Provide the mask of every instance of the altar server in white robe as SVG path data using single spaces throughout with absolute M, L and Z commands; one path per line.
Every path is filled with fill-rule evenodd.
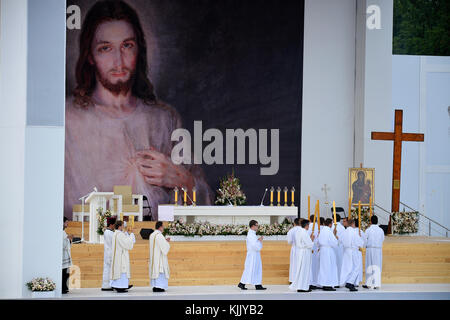
M 287 234 L 287 243 L 291 245 L 290 258 L 289 278 L 289 282 L 292 283 L 295 276 L 295 273 L 297 269 L 296 264 L 298 260 L 297 255 L 297 249 L 295 235 L 296 237 L 297 232 L 300 228 L 299 223 L 300 225 L 300 220 L 301 219 L 298 218 L 294 219 L 294 227 L 289 230 Z
M 129 280 L 131 277 L 130 271 L 129 252 L 133 247 L 133 242 L 132 238 L 123 231 L 123 221 L 116 221 L 115 226 L 116 232 L 115 230 L 112 244 L 113 248 L 112 255 L 111 278 L 111 287 L 118 292 L 127 292 L 130 287 L 129 285 Z
M 365 234 L 363 230 L 359 229 L 359 221 L 355 219 L 355 231 L 357 236 L 362 244 L 360 249 L 357 251 L 358 257 L 358 273 L 357 282 L 356 286 L 358 286 L 362 283 L 363 277 L 363 260 L 362 251 L 361 249 L 366 246 L 365 245 L 364 238 L 365 240 Z
M 318 283 L 317 285 L 318 270 L 319 266 L 318 241 L 319 230 L 318 223 L 316 222 L 311 225 L 308 230 L 308 234 L 311 235 L 312 233 L 312 229 L 314 229 L 314 236 L 312 252 L 312 261 L 311 265 L 310 282 L 310 288 L 313 289 L 317 289 Z
M 157 221 L 155 227 L 155 231 L 151 235 L 149 239 L 150 258 L 149 263 L 149 270 L 151 282 L 153 292 L 163 292 L 168 289 L 168 280 L 170 277 L 170 270 L 168 262 L 168 255 L 170 248 L 170 238 L 165 238 L 163 234 L 164 227 L 163 226 L 163 222 Z
M 336 257 L 336 261 L 338 273 L 338 279 L 339 279 L 341 271 L 342 263 L 342 258 L 344 249 L 343 248 L 342 244 L 339 240 L 337 244 L 339 245 L 334 248 Z M 332 229 L 334 233 L 335 228 L 337 230 L 336 235 L 338 239 L 340 239 L 344 232 L 345 232 L 345 228 L 340 222 L 341 219 L 339 214 L 336 214 L 336 221 L 337 223 L 335 227 L 333 223 Z
M 262 248 L 263 236 L 258 237 L 256 234 L 259 226 L 257 221 L 251 220 L 249 223 L 249 228 L 246 241 L 247 252 L 244 269 L 240 282 L 237 286 L 243 290 L 248 290 L 245 286 L 247 284 L 255 285 L 256 290 L 265 290 L 266 288 L 262 286 L 262 262 L 260 252 Z
M 101 291 L 112 291 L 111 284 L 111 279 L 110 277 L 111 273 L 112 251 L 112 242 L 114 234 L 114 227 L 116 219 L 110 216 L 107 220 L 107 226 L 104 232 L 104 259 L 103 278 Z
M 348 222 L 348 226 L 349 225 L 339 240 L 342 244 L 344 248 L 343 260 L 340 277 L 340 284 L 343 285 L 351 291 L 358 291 L 355 287 L 357 283 L 359 270 L 359 258 L 358 254 L 359 248 L 363 247 L 363 242 L 361 238 L 357 235 L 358 230 L 355 226 L 355 220 L 351 219 Z
M 297 292 L 311 292 L 310 284 L 310 280 L 312 259 L 312 251 L 314 236 L 308 233 L 309 225 L 310 224 L 309 220 L 301 220 L 301 227 L 296 229 L 295 238 L 295 243 L 297 255 L 295 256 L 297 257 L 296 268 L 294 271 L 295 276 L 294 276 L 292 284 L 288 287 L 292 290 L 297 290 Z
M 336 262 L 336 258 L 335 249 L 338 245 L 338 241 L 335 234 L 331 229 L 333 220 L 329 218 L 325 220 L 324 226 L 322 226 L 318 239 L 319 249 L 319 268 L 318 279 L 317 281 L 324 291 L 337 291 L 332 287 L 338 286 L 339 282 L 338 275 L 338 271 Z
M 378 221 L 377 216 L 373 215 L 371 218 L 371 226 L 366 229 L 364 236 L 365 240 L 366 252 L 365 260 L 366 272 L 366 283 L 362 286 L 367 289 L 370 287 L 377 289 L 381 286 L 382 258 L 382 248 L 385 236 L 384 235 L 384 231 L 377 225 Z

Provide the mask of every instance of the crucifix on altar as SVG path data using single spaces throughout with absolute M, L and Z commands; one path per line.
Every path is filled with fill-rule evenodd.
M 394 141 L 393 154 L 393 168 L 392 195 L 391 212 L 398 212 L 400 203 L 400 189 L 401 167 L 402 141 L 409 141 L 424 142 L 424 134 L 418 133 L 404 133 L 402 128 L 403 116 L 403 110 L 398 110 L 398 108 L 395 112 L 395 121 L 394 132 L 371 132 L 371 140 L 389 140 Z M 388 229 L 388 233 L 392 233 L 391 226 L 391 221 L 389 221 Z

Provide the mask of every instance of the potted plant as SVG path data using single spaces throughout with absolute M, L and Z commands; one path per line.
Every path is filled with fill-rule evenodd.
M 27 287 L 32 291 L 31 296 L 33 298 L 53 298 L 55 297 L 55 293 L 56 285 L 51 279 L 47 278 L 43 278 L 39 277 L 41 278 L 35 278 L 30 281 L 31 282 L 26 283 Z

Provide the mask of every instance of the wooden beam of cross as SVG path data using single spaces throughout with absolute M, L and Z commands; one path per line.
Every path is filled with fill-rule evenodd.
M 371 140 L 389 140 L 394 141 L 393 160 L 392 202 L 391 203 L 391 212 L 398 212 L 400 203 L 400 189 L 401 167 L 401 160 L 402 142 L 407 141 L 424 142 L 424 134 L 418 133 L 403 133 L 402 129 L 403 115 L 403 110 L 395 110 L 395 123 L 394 132 L 371 132 Z M 389 221 L 389 233 L 391 233 L 390 226 L 392 221 Z

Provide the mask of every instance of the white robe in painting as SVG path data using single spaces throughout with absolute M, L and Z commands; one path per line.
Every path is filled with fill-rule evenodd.
M 319 249 L 319 261 L 320 263 L 318 277 L 317 281 L 320 286 L 334 287 L 339 285 L 338 272 L 336 261 L 336 255 L 334 250 L 338 245 L 338 241 L 332 231 L 330 227 L 326 226 L 322 226 L 318 239 Z
M 105 289 L 111 288 L 110 283 L 111 278 L 110 277 L 111 273 L 112 251 L 112 244 L 114 233 L 115 232 L 109 229 L 106 229 L 104 233 L 104 262 L 103 275 L 102 288 Z
M 372 225 L 366 229 L 364 236 L 364 240 L 366 248 L 365 264 L 366 272 L 366 285 L 373 287 L 380 287 L 381 283 L 382 261 L 382 248 L 385 236 L 383 230 L 377 225 Z
M 296 226 L 295 226 L 289 230 L 287 234 L 287 243 L 291 245 L 290 258 L 289 278 L 289 282 L 293 282 L 294 281 L 295 273 L 297 269 L 296 262 L 298 261 L 297 252 L 296 240 L 295 237 L 297 233 L 297 230 L 301 228 L 302 227 Z
M 358 230 L 351 227 L 348 227 L 343 234 L 339 241 L 341 242 L 344 248 L 343 260 L 342 265 L 340 277 L 339 281 L 340 285 L 345 285 L 347 282 L 356 286 L 358 284 L 359 266 L 360 268 L 359 259 L 359 248 L 363 246 L 363 242 L 361 238 L 357 234 Z
M 128 283 L 131 276 L 130 269 L 129 254 L 129 250 L 132 250 L 133 246 L 133 241 L 131 237 L 125 233 L 117 229 L 114 233 L 112 245 L 113 245 L 112 257 L 111 274 L 111 287 L 118 288 L 128 288 Z
M 319 263 L 318 242 L 318 236 L 319 232 L 318 229 L 318 225 L 319 224 L 315 223 L 314 232 L 315 239 L 313 243 L 312 254 L 311 272 L 310 277 L 310 284 L 314 286 L 318 286 L 317 280 L 318 276 L 319 268 Z M 310 235 L 312 234 L 313 224 L 311 223 L 308 230 L 308 234 Z
M 255 231 L 249 228 L 246 241 L 247 251 L 244 270 L 240 282 L 243 284 L 262 285 L 262 262 L 260 254 L 262 247 L 262 241 L 259 241 Z
M 151 235 L 149 239 L 149 274 L 151 282 L 151 286 L 163 289 L 168 289 L 168 280 L 170 277 L 170 270 L 167 256 L 170 249 L 170 244 L 165 238 L 163 234 L 159 230 L 155 230 Z
M 342 263 L 342 259 L 344 250 L 341 242 L 338 240 L 338 246 L 334 248 L 334 249 L 336 256 L 336 261 L 338 272 L 338 279 L 339 279 L 341 271 Z M 336 225 L 337 232 L 337 236 L 339 240 L 341 238 L 346 229 L 345 228 L 342 224 L 338 223 Z M 333 232 L 335 228 L 333 224 L 332 229 Z
M 309 290 L 310 281 L 312 258 L 312 251 L 313 243 L 308 232 L 303 228 L 299 227 L 295 233 L 295 242 L 297 257 L 295 273 L 292 284 L 289 287 L 289 289 L 294 290 Z

